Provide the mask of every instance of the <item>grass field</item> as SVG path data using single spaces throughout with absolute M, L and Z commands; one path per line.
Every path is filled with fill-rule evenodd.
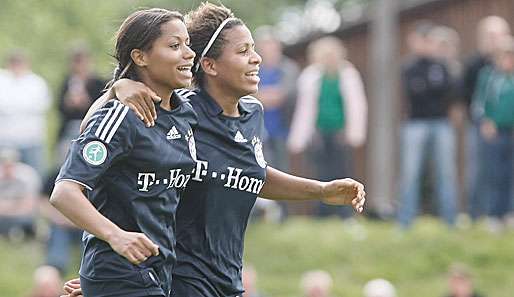
M 431 297 L 444 296 L 446 285 L 446 272 L 449 265 L 456 261 L 465 263 L 472 269 L 478 289 L 489 297 L 503 297 L 514 296 L 514 232 L 509 231 L 500 235 L 489 234 L 481 225 L 465 230 L 451 230 L 431 219 L 422 219 L 409 232 L 399 232 L 392 223 L 361 221 L 357 224 L 346 224 L 338 220 L 320 220 L 292 219 L 281 225 L 258 223 L 249 226 L 246 240 L 245 259 L 256 267 L 259 274 L 259 285 L 269 297 L 300 297 L 299 281 L 303 272 L 312 269 L 324 269 L 331 273 L 335 282 L 334 297 L 362 297 L 361 288 L 367 280 L 378 277 L 388 278 L 396 285 L 400 297 Z M 13 244 L 0 241 L 0 297 L 23 297 L 30 287 L 31 275 L 35 267 L 42 262 L 42 245 L 38 243 L 20 244 Z

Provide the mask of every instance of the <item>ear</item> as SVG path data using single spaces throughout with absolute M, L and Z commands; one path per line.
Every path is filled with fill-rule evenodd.
M 205 74 L 212 76 L 217 76 L 216 63 L 214 59 L 206 57 L 205 57 L 201 59 L 200 64 Z
M 133 49 L 130 54 L 131 57 L 135 65 L 142 67 L 147 66 L 146 57 L 145 53 L 142 50 L 138 49 Z

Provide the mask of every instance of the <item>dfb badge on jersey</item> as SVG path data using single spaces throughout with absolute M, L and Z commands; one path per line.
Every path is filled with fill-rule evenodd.
M 82 154 L 85 161 L 92 165 L 96 165 L 94 166 L 100 165 L 106 160 L 107 156 L 107 149 L 103 143 L 99 141 L 92 141 L 87 144 L 84 146 Z

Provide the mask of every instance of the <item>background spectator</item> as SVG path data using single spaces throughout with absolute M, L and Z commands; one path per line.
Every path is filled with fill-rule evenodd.
M 366 139 L 367 105 L 363 84 L 359 72 L 346 58 L 346 49 L 338 38 L 328 36 L 318 40 L 309 45 L 308 54 L 310 65 L 302 71 L 297 83 L 298 97 L 287 145 L 292 154 L 302 154 L 308 147 L 313 153 L 313 161 L 317 176 L 321 180 L 328 180 L 350 176 L 353 176 L 353 149 L 363 145 Z M 323 216 L 336 213 L 340 215 L 347 216 L 351 214 L 348 207 L 343 208 L 319 204 L 319 214 Z
M 463 137 L 465 133 L 465 121 L 467 110 L 465 104 L 462 103 L 462 96 L 460 83 L 462 80 L 462 64 L 460 60 L 460 37 L 456 30 L 447 26 L 437 25 L 430 31 L 429 36 L 434 42 L 434 57 L 444 63 L 451 78 L 452 84 L 452 88 L 448 96 L 448 100 L 452 102 L 448 108 L 448 115 L 450 122 L 455 130 L 456 154 L 457 177 L 456 184 L 456 199 L 465 197 L 462 192 L 463 187 L 461 187 L 465 182 L 465 173 L 459 170 L 463 168 L 464 159 L 460 153 L 465 149 L 462 147 L 464 144 Z M 464 201 L 461 200 L 457 208 L 464 211 Z
M 482 19 L 479 23 L 476 30 L 477 52 L 467 60 L 464 71 L 462 84 L 465 107 L 469 111 L 468 116 L 469 120 L 468 122 L 466 148 L 466 163 L 465 168 L 467 183 L 466 183 L 469 213 L 472 219 L 475 220 L 488 212 L 487 201 L 482 197 L 485 193 L 481 181 L 484 177 L 483 163 L 486 161 L 481 159 L 478 122 L 480 121 L 471 115 L 471 102 L 477 86 L 478 77 L 479 73 L 484 67 L 491 66 L 493 62 L 493 56 L 498 46 L 499 40 L 510 34 L 510 26 L 504 19 L 497 16 L 489 16 Z
M 41 266 L 35 270 L 33 278 L 34 282 L 32 292 L 27 297 L 57 297 L 61 296 L 62 290 L 63 282 L 61 278 L 57 269 L 51 266 Z
M 514 144 L 513 134 L 514 128 L 514 39 L 510 37 L 505 37 L 500 43 L 494 56 L 494 65 L 483 68 L 480 73 L 473 106 L 476 117 L 480 119 L 481 159 L 485 161 L 483 165 L 484 175 L 484 195 L 482 199 L 488 200 L 491 231 L 499 231 L 502 226 L 502 221 L 511 208 L 512 199 Z
M 275 37 L 269 27 L 262 27 L 256 31 L 256 47 L 258 52 L 262 58 L 262 62 L 260 66 L 259 75 L 261 79 L 257 96 L 264 106 L 265 125 L 268 135 L 264 145 L 267 160 L 270 165 L 281 170 L 288 170 L 287 158 L 287 154 L 285 145 L 291 120 L 291 114 L 294 106 L 296 93 L 296 82 L 299 71 L 298 66 L 290 59 L 282 54 L 282 43 Z
M 37 201 L 41 185 L 40 178 L 35 170 L 29 166 L 19 162 L 19 153 L 12 149 L 2 149 L 0 152 L 0 234 L 9 236 L 13 239 L 21 239 L 26 235 L 35 235 L 35 218 Z
M 281 42 L 275 36 L 270 27 L 260 27 L 256 32 L 256 48 L 262 59 L 259 72 L 260 80 L 259 90 L 257 96 L 264 106 L 264 122 L 268 137 L 264 140 L 263 147 L 268 164 L 276 168 L 287 172 L 289 169 L 286 142 L 296 95 L 296 82 L 299 72 L 298 66 L 289 58 L 283 55 Z M 282 221 L 287 215 L 287 206 L 286 202 L 278 202 L 282 209 Z
M 388 281 L 384 279 L 375 279 L 366 283 L 363 290 L 364 296 L 365 297 L 396 297 L 396 291 L 393 285 Z
M 30 64 L 24 53 L 20 50 L 17 50 L 7 57 L 7 66 L 5 71 L 0 71 L 0 128 L 0 148 L 5 147 L 11 147 L 19 151 L 21 155 L 21 161 L 36 169 L 40 176 L 45 175 L 44 147 L 47 134 L 46 125 L 46 114 L 50 106 L 51 101 L 48 87 L 46 83 L 42 78 L 31 71 Z
M 301 282 L 301 286 L 303 293 L 303 297 L 332 297 L 332 292 L 333 280 L 329 273 L 325 271 L 319 270 L 313 270 L 305 273 L 302 277 Z
M 100 97 L 102 90 L 104 89 L 105 83 L 102 79 L 92 72 L 91 58 L 88 50 L 83 44 L 72 50 L 70 57 L 70 71 L 63 82 L 59 98 L 59 109 L 62 122 L 59 134 L 59 141 L 68 142 L 78 136 L 80 123 L 90 106 L 96 98 Z
M 57 166 L 51 170 L 43 185 L 40 206 L 41 215 L 49 222 L 49 237 L 46 243 L 46 258 L 45 263 L 50 266 L 57 268 L 62 275 L 68 272 L 72 261 L 72 249 L 79 250 L 81 244 L 82 230 L 78 229 L 74 224 L 58 211 L 49 203 L 49 199 L 54 187 L 56 178 L 59 172 L 62 163 L 68 151 L 69 146 L 69 142 L 61 142 L 56 153 Z
M 402 76 L 407 109 L 406 118 L 402 126 L 401 157 L 401 196 L 398 214 L 398 221 L 403 228 L 409 227 L 417 215 L 419 206 L 421 188 L 420 187 L 423 170 L 428 156 L 432 157 L 435 172 L 434 188 L 439 204 L 440 212 L 447 224 L 454 225 L 456 213 L 456 144 L 454 130 L 448 120 L 449 97 L 452 90 L 452 81 L 446 65 L 436 58 L 437 45 L 431 34 L 434 27 L 431 23 L 424 22 L 418 24 L 408 37 L 408 41 L 412 56 L 404 66 Z
M 482 296 L 475 291 L 473 283 L 471 274 L 468 268 L 462 264 L 454 264 L 449 268 L 448 279 L 448 286 L 449 292 L 447 297 L 480 297 Z

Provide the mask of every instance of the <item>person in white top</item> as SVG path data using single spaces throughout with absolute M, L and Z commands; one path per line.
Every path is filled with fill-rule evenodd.
M 21 161 L 36 169 L 40 175 L 44 174 L 45 167 L 44 162 L 44 144 L 47 133 L 46 124 L 46 115 L 51 103 L 49 89 L 45 80 L 31 71 L 30 64 L 26 56 L 19 50 L 8 56 L 5 70 L 0 70 L 0 148 L 13 148 L 17 150 L 21 153 Z
M 307 52 L 309 64 L 301 73 L 297 82 L 297 99 L 287 142 L 288 151 L 293 157 L 307 153 L 319 180 L 328 180 L 353 175 L 353 150 L 360 147 L 366 142 L 367 122 L 367 102 L 362 79 L 357 69 L 346 59 L 346 49 L 343 44 L 337 37 L 327 36 L 312 42 L 309 46 Z M 351 216 L 351 209 L 318 204 L 317 215 L 324 216 L 336 214 L 344 218 Z

